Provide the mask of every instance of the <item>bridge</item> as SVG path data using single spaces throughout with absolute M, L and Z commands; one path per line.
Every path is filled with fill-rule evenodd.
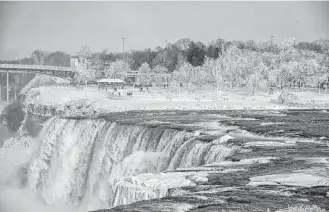
M 69 77 L 73 77 L 76 71 L 73 69 L 69 67 L 48 66 L 38 65 L 30 65 L 10 64 L 0 64 L 0 72 L 9 73 L 37 73 L 51 75 L 65 77 L 63 78 Z
M 68 67 L 49 66 L 37 65 L 31 65 L 11 64 L 0 64 L 0 73 L 7 73 L 6 79 L 7 105 L 9 102 L 9 86 L 10 88 L 9 81 L 9 74 L 11 73 L 15 74 L 20 73 L 26 74 L 24 73 L 42 74 L 51 75 L 64 78 L 70 77 L 68 78 L 73 78 L 75 73 L 76 73 L 76 70 Z M 0 87 L 0 92 L 1 90 L 1 85 Z

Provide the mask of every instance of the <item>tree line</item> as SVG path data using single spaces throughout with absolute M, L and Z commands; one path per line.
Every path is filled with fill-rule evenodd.
M 259 89 L 274 87 L 281 89 L 286 86 L 296 86 L 302 89 L 307 85 L 315 86 L 320 89 L 329 85 L 329 40 L 322 39 L 311 42 L 296 42 L 294 38 L 290 37 L 277 44 L 270 40 L 260 42 L 252 41 L 226 41 L 220 38 L 206 45 L 201 42 L 196 42 L 188 38 L 184 38 L 172 43 L 167 43 L 166 48 L 158 47 L 154 49 L 134 50 L 124 53 L 110 53 L 105 49 L 101 52 L 92 52 L 88 46 L 83 46 L 78 54 L 82 55 L 91 61 L 93 69 L 88 71 L 80 70 L 77 75 L 77 80 L 85 81 L 103 77 L 123 78 L 125 72 L 132 70 L 138 71 L 137 84 L 148 85 L 152 84 L 159 85 L 170 82 L 195 88 L 205 85 L 215 86 L 217 90 L 221 90 L 224 84 L 228 84 L 232 88 L 244 86 L 252 93 Z M 68 67 L 70 63 L 70 55 L 64 52 L 56 52 L 50 53 L 40 50 L 34 50 L 30 57 L 12 61 L 6 63 L 30 64 L 51 65 Z

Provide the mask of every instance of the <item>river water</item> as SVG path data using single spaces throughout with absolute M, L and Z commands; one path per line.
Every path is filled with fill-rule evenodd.
M 262 112 L 256 113 L 207 111 L 162 111 L 134 112 L 110 114 L 107 116 L 90 118 L 65 118 L 53 117 L 44 123 L 38 137 L 26 136 L 9 140 L 2 150 L 2 170 L 6 170 L 1 177 L 0 187 L 8 198 L 0 198 L 1 211 L 9 212 L 17 212 L 23 209 L 27 211 L 89 211 L 110 208 L 139 201 L 163 197 L 168 195 L 170 189 L 177 188 L 184 186 L 192 187 L 208 181 L 207 176 L 214 169 L 219 173 L 232 169 L 231 164 L 240 169 L 245 169 L 255 163 L 265 164 L 283 157 L 287 158 L 287 153 L 282 151 L 290 149 L 289 153 L 292 157 L 284 163 L 292 164 L 293 157 L 308 156 L 315 154 L 322 157 L 329 152 L 321 146 L 312 154 L 309 148 L 307 156 L 302 150 L 319 145 L 308 142 L 298 147 L 297 142 L 304 142 L 305 138 L 284 138 L 280 137 L 272 138 L 266 138 L 252 134 L 253 128 L 258 123 L 257 129 L 265 128 L 269 132 L 292 125 L 297 135 L 308 129 L 294 125 L 300 115 L 295 115 L 284 112 Z M 325 122 L 327 114 L 318 110 L 318 119 L 314 123 L 321 121 Z M 14 203 L 23 195 L 28 199 L 19 206 Z M 266 148 L 271 146 L 280 150 L 274 154 Z M 266 172 L 264 168 L 258 170 L 254 167 L 252 172 Z M 240 129 L 249 127 L 251 132 Z M 281 123 L 281 125 L 271 124 L 271 122 Z M 260 151 L 261 146 L 266 146 L 264 150 Z M 312 136 L 320 136 L 321 133 Z M 304 121 L 310 123 L 309 119 Z M 319 133 L 318 128 L 315 132 Z M 171 172 L 166 174 L 162 172 Z

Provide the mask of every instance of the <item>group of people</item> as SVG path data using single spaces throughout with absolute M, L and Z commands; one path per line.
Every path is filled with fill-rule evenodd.
M 164 84 L 163 87 L 164 88 L 168 88 L 170 86 L 168 84 Z
M 139 90 L 140 91 L 142 92 L 144 89 L 143 87 L 140 87 Z M 146 86 L 146 90 L 148 91 L 148 86 Z
M 79 90 L 80 90 L 84 88 L 83 84 L 78 83 L 78 84 L 75 85 L 78 91 Z
M 107 91 L 108 90 L 108 86 L 106 85 L 98 84 L 98 90 L 105 89 Z

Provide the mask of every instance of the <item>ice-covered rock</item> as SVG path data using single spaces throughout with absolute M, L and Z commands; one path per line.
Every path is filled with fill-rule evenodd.
M 212 141 L 213 144 L 221 144 L 225 143 L 234 138 L 235 137 L 233 137 L 229 135 L 225 135 L 216 140 Z
M 223 167 L 233 166 L 248 165 L 258 163 L 270 163 L 272 159 L 273 160 L 278 159 L 275 157 L 261 157 L 257 158 L 251 158 L 243 159 L 239 161 L 234 162 L 230 161 L 225 161 L 213 163 L 211 163 L 204 166 L 225 166 Z
M 199 182 L 203 182 L 207 181 L 207 173 L 199 173 L 177 172 L 169 172 L 171 173 L 149 174 L 142 174 L 137 176 L 124 178 L 119 178 L 115 180 L 112 186 L 112 190 L 114 191 L 114 195 L 112 199 L 109 203 L 110 207 L 114 207 L 118 205 L 123 205 L 128 204 L 139 201 L 163 197 L 168 195 L 169 188 L 170 189 L 187 186 L 192 186 Z
M 295 142 L 281 142 L 277 141 L 279 142 L 271 141 L 255 141 L 251 142 L 248 142 L 244 144 L 247 147 L 256 146 L 254 147 L 268 146 L 279 147 L 288 146 L 292 146 L 296 144 Z
M 250 180 L 251 181 L 248 185 L 252 186 L 265 185 L 279 185 L 301 186 L 307 187 L 318 186 L 328 186 L 329 184 L 329 178 L 324 177 L 310 174 L 300 173 L 289 173 L 285 174 L 279 174 L 267 175 L 263 176 L 251 177 Z

